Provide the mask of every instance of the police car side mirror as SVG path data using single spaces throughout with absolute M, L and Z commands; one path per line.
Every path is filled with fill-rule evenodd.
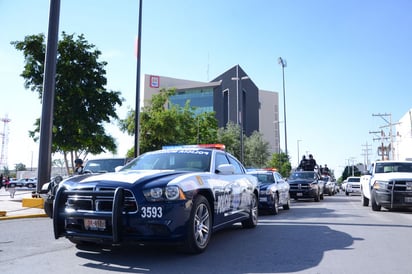
M 229 175 L 234 174 L 235 170 L 235 167 L 231 164 L 220 164 L 216 169 L 216 173 L 224 175 Z

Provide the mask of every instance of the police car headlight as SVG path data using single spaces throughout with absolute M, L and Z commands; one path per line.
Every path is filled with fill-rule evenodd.
M 162 194 L 163 192 L 161 188 L 152 188 L 154 189 L 150 189 L 150 197 L 152 197 L 154 199 L 158 199 L 162 197 Z
M 180 193 L 180 191 L 179 187 L 175 186 L 167 186 L 165 190 L 165 194 L 166 198 L 170 200 L 174 200 L 179 199 Z
M 374 182 L 373 187 L 375 189 L 380 189 L 382 190 L 387 189 L 388 185 L 388 182 L 386 181 L 382 181 L 378 180 Z
M 144 195 L 147 200 L 150 201 L 160 201 L 164 199 L 163 196 L 163 189 L 158 187 L 155 188 L 143 190 Z
M 179 200 L 177 199 L 183 200 L 186 198 L 184 194 L 181 189 L 177 186 L 168 186 L 164 188 L 157 187 L 151 189 L 147 189 L 143 191 L 145 197 L 148 201 L 152 201 L 152 202 L 156 201 L 171 200 Z

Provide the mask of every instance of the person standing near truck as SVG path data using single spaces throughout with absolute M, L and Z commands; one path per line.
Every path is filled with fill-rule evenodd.
M 308 163 L 308 158 L 307 160 L 305 155 L 303 155 L 299 165 L 298 168 L 299 170 L 303 171 L 307 169 Z
M 308 164 L 309 168 L 309 171 L 314 171 L 316 167 L 317 169 L 318 167 L 318 166 L 315 159 L 314 159 L 312 154 L 309 154 L 309 161 L 308 159 L 309 165 Z
M 83 174 L 84 169 L 83 164 L 83 160 L 78 158 L 73 162 L 75 163 L 75 167 L 74 174 L 78 175 L 79 174 Z

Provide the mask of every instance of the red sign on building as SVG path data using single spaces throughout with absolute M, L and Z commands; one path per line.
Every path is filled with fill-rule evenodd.
M 160 86 L 160 81 L 159 76 L 150 76 L 150 87 L 153 88 L 159 88 Z

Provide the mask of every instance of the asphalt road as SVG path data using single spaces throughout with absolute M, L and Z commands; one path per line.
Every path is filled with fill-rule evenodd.
M 324 200 L 318 203 L 310 201 L 293 201 L 289 211 L 281 210 L 278 216 L 265 215 L 260 217 L 257 229 L 245 230 L 237 226 L 215 233 L 209 246 L 205 253 L 198 255 L 190 255 L 179 253 L 172 247 L 127 247 L 84 249 L 79 249 L 65 239 L 54 240 L 51 219 L 45 218 L 6 220 L 0 221 L 0 273 L 7 273 L 177 273 L 214 273 L 218 274 L 247 273 L 412 273 L 411 247 L 412 237 L 412 212 L 375 212 L 361 205 L 359 196 L 336 195 L 331 197 L 325 196 Z

